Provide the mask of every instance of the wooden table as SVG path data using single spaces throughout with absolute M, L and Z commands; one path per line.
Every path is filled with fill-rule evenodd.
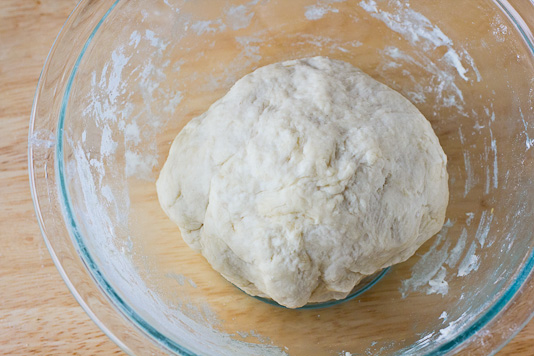
M 33 96 L 41 68 L 55 37 L 78 0 L 1 0 L 0 5 L 0 122 L 1 128 L 0 157 L 0 354 L 19 355 L 99 355 L 122 354 L 118 347 L 105 336 L 89 318 L 71 295 L 57 271 L 49 255 L 38 228 L 30 195 L 27 167 L 27 141 L 28 125 Z M 534 355 L 534 322 L 532 322 L 501 351 L 499 355 L 529 356 Z

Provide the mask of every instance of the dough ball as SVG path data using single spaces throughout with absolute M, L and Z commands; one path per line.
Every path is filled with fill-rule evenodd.
M 448 201 L 448 178 L 445 155 L 428 121 L 406 98 L 347 63 L 322 57 L 316 57 L 273 64 L 258 69 L 239 80 L 224 97 L 213 104 L 206 113 L 192 120 L 176 137 L 157 183 L 157 191 L 162 208 L 179 227 L 185 242 L 204 256 L 210 264 L 228 280 L 249 294 L 270 298 L 289 308 L 301 307 L 307 303 L 345 298 L 362 278 L 384 268 L 406 260 L 427 240 L 442 228 Z

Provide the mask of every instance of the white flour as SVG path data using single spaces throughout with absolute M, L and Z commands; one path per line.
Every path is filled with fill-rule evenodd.
M 283 349 L 236 340 L 210 326 L 221 322 L 206 304 L 183 303 L 179 308 L 171 309 L 143 282 L 127 254 L 121 252 L 129 246 L 116 244 L 111 237 L 116 231 L 116 220 L 127 227 L 130 207 L 128 179 L 154 180 L 158 167 L 157 137 L 166 127 L 167 121 L 182 103 L 183 93 L 165 87 L 167 69 L 179 71 L 188 61 L 171 63 L 164 58 L 177 44 L 151 30 L 129 32 L 125 45 L 117 47 L 101 70 L 90 73 L 90 101 L 82 115 L 94 120 L 101 137 L 97 149 L 101 157 L 86 151 L 84 145 L 93 133 L 88 129 L 81 134 L 81 143 L 71 143 L 74 159 L 67 166 L 67 172 L 77 172 L 67 178 L 81 181 L 79 193 L 85 198 L 85 206 L 79 208 L 92 214 L 77 214 L 85 219 L 82 224 L 91 230 L 93 244 L 104 244 L 108 249 L 91 249 L 100 253 L 96 258 L 116 289 L 136 297 L 131 301 L 171 330 L 178 326 L 199 331 L 212 340 L 212 353 L 230 355 L 245 350 L 252 355 L 284 355 Z M 434 81 L 420 81 L 415 73 L 405 72 L 409 81 L 405 93 L 415 104 L 436 99 L 435 109 L 450 108 L 459 117 L 476 116 L 475 132 L 484 136 L 484 153 L 480 158 L 467 147 L 471 126 L 458 129 L 457 142 L 462 145 L 460 159 L 464 161 L 461 176 L 464 198 L 481 188 L 486 196 L 506 186 L 510 172 L 499 182 L 499 156 L 505 149 L 498 145 L 495 112 L 490 105 L 484 113 L 467 113 L 467 100 L 461 88 L 483 80 L 474 60 L 463 45 L 454 41 L 429 18 L 411 8 L 409 1 L 392 0 L 388 1 L 363 0 L 359 2 L 359 12 L 382 23 L 385 28 L 419 51 L 402 50 L 392 45 L 377 49 L 379 73 L 386 79 L 395 71 L 410 65 L 426 74 Z M 485 249 L 494 243 L 494 212 L 489 208 L 481 213 L 466 212 L 465 228 L 455 221 L 450 221 L 427 252 L 420 257 L 411 270 L 411 277 L 402 281 L 399 292 L 405 298 L 414 293 L 436 294 L 438 298 L 449 293 L 452 278 L 469 278 L 479 269 Z M 255 0 L 241 5 L 227 7 L 220 18 L 187 18 L 182 20 L 188 34 L 203 36 L 225 33 L 229 31 L 244 31 L 235 39 L 240 52 L 223 74 L 214 75 L 199 84 L 206 92 L 227 87 L 237 79 L 243 66 L 253 68 L 265 59 L 264 46 L 270 40 L 268 32 L 247 32 L 258 19 L 255 8 L 261 0 Z M 293 36 L 290 51 L 303 47 L 335 55 L 347 55 L 366 45 L 358 40 L 343 41 L 323 35 L 300 34 Z M 452 339 L 469 316 L 467 312 L 459 316 L 443 311 L 440 317 L 446 327 L 420 338 L 419 347 L 423 348 L 432 342 Z M 315 23 L 344 14 L 338 7 L 343 1 L 320 0 L 301 9 L 303 19 Z M 124 158 L 123 171 L 116 174 L 124 184 L 120 187 L 114 186 L 105 167 L 113 163 L 119 153 Z M 518 107 L 518 113 L 524 125 L 522 141 L 527 152 L 534 144 L 534 130 Z M 512 31 L 498 17 L 491 22 L 494 37 L 499 41 L 505 41 Z M 126 81 L 138 82 L 143 107 L 126 104 L 133 98 L 126 90 Z M 50 148 L 56 139 L 51 132 L 38 132 L 29 141 Z M 386 353 L 394 346 L 374 343 L 369 350 L 373 354 Z M 196 284 L 186 276 L 173 276 L 177 283 L 194 288 Z M 181 7 L 170 1 L 165 2 L 176 16 L 180 15 Z M 141 63 L 133 64 L 140 50 L 149 54 Z M 191 334 L 189 343 L 204 344 L 204 339 Z M 509 248 L 514 244 L 514 227 L 507 237 Z M 477 165 L 482 161 L 485 166 L 482 174 L 478 173 Z M 438 61 L 429 59 L 427 53 L 441 57 Z M 143 22 L 148 19 L 149 13 L 143 9 Z M 101 201 L 95 198 L 99 191 L 102 197 Z M 356 22 L 362 20 L 355 16 L 351 19 Z M 163 109 L 152 107 L 157 102 Z M 249 329 L 242 334 L 253 335 Z M 262 335 L 256 335 L 257 340 L 262 341 Z M 208 50 L 198 58 L 209 55 Z M 452 236 L 452 226 L 457 236 Z M 166 113 L 158 116 L 155 112 Z

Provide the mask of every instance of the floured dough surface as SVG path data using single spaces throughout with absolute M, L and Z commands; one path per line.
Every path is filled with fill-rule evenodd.
M 448 201 L 448 180 L 445 155 L 428 121 L 406 98 L 347 63 L 322 56 L 273 64 L 258 69 L 239 80 L 224 97 L 213 104 L 207 112 L 189 122 L 176 138 L 157 182 L 158 197 L 165 212 L 179 227 L 185 241 L 194 249 L 202 253 L 209 263 L 228 280 L 249 294 L 268 297 L 285 306 L 295 308 L 313 302 L 345 298 L 361 279 L 383 268 L 408 259 L 417 248 L 442 228 Z

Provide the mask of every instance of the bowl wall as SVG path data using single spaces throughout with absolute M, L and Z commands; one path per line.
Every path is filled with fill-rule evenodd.
M 67 23 L 50 54 L 37 92 L 30 135 L 30 167 L 38 217 L 56 263 L 76 297 L 102 328 L 124 349 L 133 353 L 166 352 L 206 355 L 262 355 L 419 354 L 442 354 L 462 349 L 483 355 L 495 350 L 529 318 L 533 306 L 519 299 L 531 290 L 524 286 L 532 271 L 533 171 L 534 120 L 532 83 L 533 61 L 528 23 L 521 23 L 526 13 L 534 14 L 534 8 L 490 1 L 451 2 L 403 1 L 216 1 L 148 1 L 82 2 Z M 283 60 L 321 55 L 349 62 L 408 97 L 431 122 L 447 155 L 451 194 L 445 227 L 407 262 L 394 266 L 378 284 L 355 300 L 318 310 L 287 310 L 252 299 L 227 282 L 182 241 L 178 228 L 165 216 L 157 201 L 155 182 L 171 143 L 181 128 L 226 93 L 236 80 L 260 66 Z M 499 329 L 495 322 L 515 313 L 523 315 Z

